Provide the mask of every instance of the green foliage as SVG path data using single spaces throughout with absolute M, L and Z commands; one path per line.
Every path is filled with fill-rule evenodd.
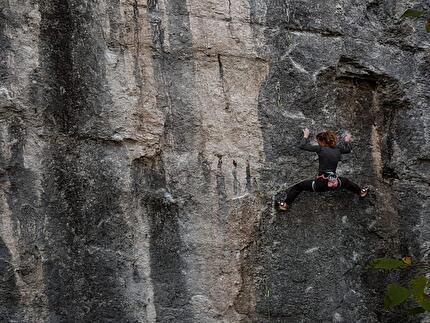
M 401 17 L 402 18 L 421 18 L 426 16 L 426 13 L 422 11 L 413 9 L 407 9 L 403 14 Z M 430 17 L 427 16 L 426 24 L 425 26 L 425 30 L 428 32 L 430 32 Z
M 408 299 L 410 295 L 410 290 L 396 283 L 392 283 L 394 284 L 389 284 L 387 290 L 384 300 L 384 304 L 386 309 L 390 309 L 404 302 Z
M 430 311 L 430 297 L 425 293 L 425 289 L 430 286 L 429 280 L 424 276 L 418 276 L 411 280 L 410 285 L 411 290 L 416 301 L 420 306 L 426 310 L 424 311 Z
M 372 268 L 377 269 L 398 269 L 403 268 L 407 265 L 401 260 L 388 258 L 377 258 L 372 261 L 371 266 Z
M 427 312 L 430 312 L 430 296 L 426 293 L 428 288 L 430 288 L 430 281 L 425 275 L 418 275 L 409 282 L 408 287 L 403 286 L 398 283 L 392 283 L 387 286 L 387 290 L 384 299 L 384 305 L 386 309 L 391 309 L 406 302 L 408 299 L 413 298 L 419 306 L 409 309 L 408 311 L 410 315 L 416 315 Z M 407 269 L 424 267 L 425 263 L 418 262 L 412 265 L 412 257 L 406 256 L 401 259 L 385 258 L 376 258 L 371 262 L 370 267 L 374 269 L 392 270 L 395 269 Z
M 418 276 L 411 280 L 410 285 L 413 295 L 414 296 L 416 301 L 419 303 L 423 300 L 424 296 L 424 290 L 428 282 L 427 278 L 424 276 Z
M 411 17 L 418 18 L 424 16 L 424 12 L 417 10 L 411 9 L 407 9 L 403 14 L 401 17 Z

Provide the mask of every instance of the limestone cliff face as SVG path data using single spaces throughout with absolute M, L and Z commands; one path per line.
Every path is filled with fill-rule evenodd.
M 405 9 L 412 6 L 430 11 L 427 1 L 197 0 L 0 0 L 0 317 L 3 322 L 385 322 L 402 316 L 383 312 L 382 295 L 386 277 L 370 274 L 365 267 L 372 257 L 411 255 L 416 259 L 427 259 L 430 248 L 429 197 L 430 171 L 429 103 L 430 95 L 430 42 L 422 21 L 398 19 Z M 314 175 L 318 163 L 313 155 L 296 149 L 305 125 L 315 133 L 323 129 L 348 130 L 352 132 L 354 151 L 346 158 L 338 171 L 360 183 L 369 183 L 373 189 L 370 198 L 361 201 L 347 191 L 321 195 L 304 193 L 286 215 L 276 214 L 272 202 L 287 186 Z

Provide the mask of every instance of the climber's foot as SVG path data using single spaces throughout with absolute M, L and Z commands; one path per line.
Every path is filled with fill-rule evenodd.
M 279 210 L 286 211 L 288 210 L 288 204 L 285 202 L 279 202 L 278 205 Z
M 369 192 L 370 188 L 366 186 L 364 187 L 360 190 L 360 197 L 363 198 L 367 196 Z

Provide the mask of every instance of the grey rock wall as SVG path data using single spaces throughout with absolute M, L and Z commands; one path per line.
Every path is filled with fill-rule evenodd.
M 0 322 L 381 322 L 414 321 L 400 313 L 383 311 L 383 290 L 390 279 L 403 279 L 370 272 L 365 268 L 372 257 L 412 255 L 414 259 L 428 260 L 430 247 L 429 198 L 429 153 L 430 39 L 421 20 L 399 19 L 405 8 L 414 7 L 430 11 L 427 1 L 199 0 L 20 0 L 0 0 Z M 303 193 L 287 214 L 277 214 L 272 203 L 289 185 L 314 176 L 317 165 L 316 157 L 297 148 L 303 126 L 315 133 L 325 129 L 352 132 L 354 151 L 343 160 L 338 172 L 361 184 L 371 184 L 371 197 L 362 201 L 348 192 L 320 194 Z

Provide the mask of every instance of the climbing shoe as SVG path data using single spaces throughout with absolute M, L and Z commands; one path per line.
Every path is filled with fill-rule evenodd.
M 279 210 L 283 211 L 287 211 L 288 209 L 288 204 L 284 202 L 278 202 L 278 206 Z
M 360 190 L 360 197 L 363 198 L 367 196 L 369 192 L 370 188 L 366 186 L 364 187 Z

